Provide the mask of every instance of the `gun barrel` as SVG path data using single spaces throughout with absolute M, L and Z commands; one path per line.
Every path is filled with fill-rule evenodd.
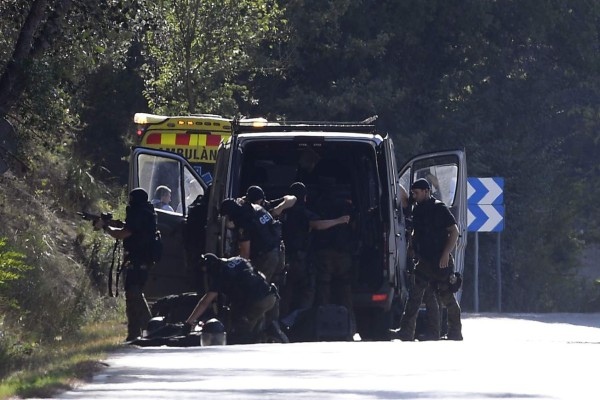
M 98 215 L 92 214 L 84 211 L 82 212 L 81 212 L 76 213 L 81 216 L 83 220 L 95 221 L 99 219 L 100 219 L 100 215 Z

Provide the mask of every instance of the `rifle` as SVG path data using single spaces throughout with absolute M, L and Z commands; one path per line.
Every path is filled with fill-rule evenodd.
M 117 238 L 114 245 L 112 255 L 112 260 L 108 276 L 108 290 L 110 298 L 118 296 L 118 291 L 119 277 L 122 267 L 120 260 L 119 243 L 120 242 Z M 107 225 L 120 228 L 124 226 L 123 221 L 113 219 L 113 214 L 108 212 L 101 213 L 100 215 L 90 213 L 83 211 L 77 213 L 84 220 L 90 221 L 94 227 L 94 230 L 97 230 L 96 226 L 96 222 L 101 219 Z M 116 284 L 116 292 L 114 295 L 112 290 L 113 284 L 113 271 L 117 254 L 118 254 Z
M 98 220 L 102 219 L 105 224 L 115 227 L 123 227 L 124 225 L 123 221 L 113 219 L 113 214 L 109 212 L 104 212 L 99 215 L 86 212 L 85 210 L 81 212 L 77 212 L 78 216 L 79 214 L 83 220 L 91 221 L 93 226 Z

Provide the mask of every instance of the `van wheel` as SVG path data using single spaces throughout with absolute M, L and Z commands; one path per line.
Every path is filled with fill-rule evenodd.
M 368 308 L 355 311 L 356 315 L 357 329 L 360 336 L 363 341 L 384 341 L 389 340 L 388 330 L 392 327 L 392 314 L 391 310 L 385 311 L 379 308 Z

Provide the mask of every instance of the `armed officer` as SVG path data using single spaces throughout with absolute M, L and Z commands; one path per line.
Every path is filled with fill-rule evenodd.
M 151 249 L 156 229 L 156 213 L 153 206 L 148 200 L 148 193 L 142 188 L 136 188 L 129 193 L 129 204 L 126 209 L 126 217 L 124 227 L 112 227 L 103 219 L 99 219 L 94 225 L 96 229 L 102 229 L 109 235 L 118 240 L 122 240 L 125 253 L 123 267 L 124 266 L 126 307 L 128 333 L 126 341 L 131 341 L 141 336 L 142 331 L 151 317 L 151 313 L 145 298 L 143 290 L 148 277 L 149 269 L 153 262 L 151 258 Z
M 426 290 L 432 284 L 437 290 L 437 297 L 441 304 L 447 308 L 448 314 L 448 331 L 447 340 L 462 340 L 461 310 L 452 291 L 447 284 L 454 272 L 454 265 L 451 253 L 456 244 L 459 234 L 458 228 L 454 217 L 446 205 L 431 196 L 431 187 L 428 181 L 424 179 L 417 179 L 410 188 L 416 204 L 412 214 L 413 231 L 410 238 L 412 251 L 417 261 L 415 268 L 414 286 L 409 295 L 400 323 L 400 328 L 391 331 L 392 337 L 405 341 L 411 341 L 415 339 L 416 318 Z

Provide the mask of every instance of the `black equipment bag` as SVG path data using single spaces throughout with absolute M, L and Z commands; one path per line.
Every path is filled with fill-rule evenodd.
M 202 296 L 195 292 L 188 292 L 176 295 L 169 295 L 159 299 L 151 305 L 152 316 L 156 317 L 159 316 L 163 316 L 166 323 L 178 323 L 185 322 L 192 312 L 198 302 Z
M 352 340 L 352 330 L 349 310 L 344 306 L 332 304 L 318 306 L 316 309 L 314 322 L 315 336 L 315 340 L 320 341 L 348 341 Z

